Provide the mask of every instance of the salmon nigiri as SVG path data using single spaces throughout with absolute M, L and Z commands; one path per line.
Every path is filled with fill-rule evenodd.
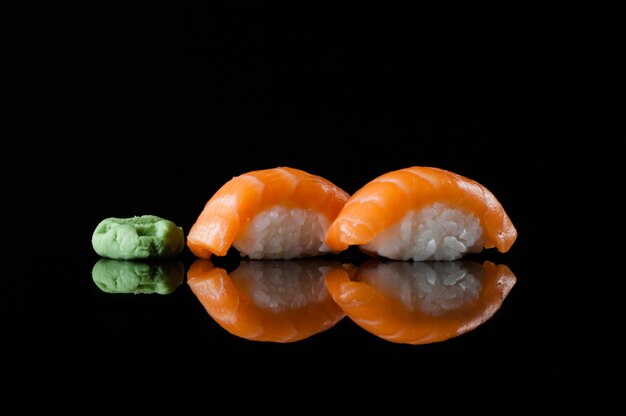
M 324 278 L 329 274 L 349 275 L 341 263 L 319 259 L 314 259 L 263 261 L 245 260 L 229 274 L 224 269 L 214 267 L 210 259 L 196 259 L 187 272 L 187 284 L 210 316 L 223 328 L 232 334 L 249 340 L 285 343 L 298 341 L 307 338 L 331 328 L 344 317 L 344 313 L 333 300 L 326 289 Z
M 324 240 L 327 229 L 350 196 L 346 192 L 325 178 L 297 169 L 286 167 L 279 167 L 269 169 L 252 171 L 233 178 L 224 184 L 209 200 L 188 233 L 187 246 L 197 257 L 208 258 L 212 255 L 225 256 L 232 244 L 244 256 L 254 259 L 288 259 L 313 256 L 331 252 Z
M 466 260 L 450 262 L 414 262 L 396 261 L 384 262 L 373 258 L 359 267 L 351 277 L 347 274 L 329 274 L 324 281 L 333 298 L 351 320 L 370 333 L 391 342 L 407 344 L 426 344 L 443 341 L 471 331 L 491 318 L 498 310 L 516 282 L 516 278 L 508 267 L 486 261 L 482 264 Z
M 497 199 L 487 188 L 473 180 L 443 169 L 417 166 L 385 173 L 366 184 L 351 196 L 329 228 L 325 240 L 331 250 L 342 251 L 351 245 L 357 245 L 365 252 L 397 260 L 457 260 L 467 253 L 479 252 L 486 248 L 496 247 L 500 252 L 507 252 L 516 240 L 517 232 L 509 217 Z

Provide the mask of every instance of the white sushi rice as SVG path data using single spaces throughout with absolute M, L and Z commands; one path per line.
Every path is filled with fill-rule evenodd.
M 451 311 L 458 310 L 476 301 L 480 294 L 485 273 L 484 269 L 479 263 L 456 261 L 454 262 L 394 262 L 386 264 L 382 263 L 362 273 L 362 281 L 367 283 L 384 295 L 399 300 L 408 311 L 419 310 L 433 316 L 439 316 Z
M 329 247 L 323 242 L 329 222 L 323 215 L 312 211 L 281 206 L 276 206 L 259 213 L 255 216 L 247 227 L 238 234 L 233 243 L 242 256 L 246 256 L 252 259 L 291 259 L 319 255 L 330 251 Z
M 479 219 L 471 213 L 436 202 L 417 211 L 411 210 L 397 223 L 380 232 L 373 240 L 362 246 L 367 250 L 388 258 L 398 260 L 412 260 L 416 261 L 441 260 L 446 261 L 457 260 L 467 253 L 474 253 L 482 251 L 484 243 L 483 229 Z
M 298 260 L 300 261 L 242 261 L 239 267 L 229 275 L 235 286 L 245 285 L 248 289 L 247 293 L 250 298 L 257 306 L 277 312 L 292 309 L 304 308 L 308 305 L 324 302 L 328 299 L 329 295 L 324 283 L 325 270 L 327 265 L 323 262 Z

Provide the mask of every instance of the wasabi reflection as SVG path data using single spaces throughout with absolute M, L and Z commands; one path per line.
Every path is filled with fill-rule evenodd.
M 315 259 L 289 260 L 243 260 L 238 267 L 229 274 L 224 269 L 214 267 L 210 260 L 198 259 L 190 266 L 187 275 L 187 283 L 210 316 L 227 331 L 240 337 L 255 341 L 292 342 L 304 339 L 330 328 L 345 316 L 328 293 L 324 281 L 325 277 L 334 273 L 345 273 L 344 267 L 338 262 Z
M 102 258 L 93 265 L 92 276 L 94 282 L 102 292 L 113 293 L 136 294 L 159 294 L 163 295 L 171 293 L 184 281 L 184 266 L 181 260 L 119 260 Z
M 416 262 L 371 260 L 359 267 L 352 277 L 335 275 L 325 279 L 328 289 L 334 299 L 350 319 L 366 330 L 386 340 L 399 343 L 422 344 L 443 341 L 472 330 L 492 317 L 499 308 L 517 280 L 507 266 L 494 264 L 487 261 L 482 264 L 467 260 L 447 262 Z

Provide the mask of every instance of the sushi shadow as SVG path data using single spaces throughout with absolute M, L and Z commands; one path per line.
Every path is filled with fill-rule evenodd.
M 328 293 L 324 279 L 329 276 L 345 273 L 350 268 L 339 261 L 319 258 L 291 260 L 254 260 L 240 259 L 237 266 L 229 272 L 225 268 L 216 267 L 210 259 L 196 259 L 190 266 L 187 273 L 187 284 L 210 317 L 229 333 L 248 340 L 281 343 L 290 343 L 303 340 L 329 329 L 346 316 Z
M 238 257 L 236 266 L 229 262 L 230 268 L 218 267 L 209 259 L 196 259 L 187 270 L 187 284 L 210 317 L 229 333 L 248 340 L 287 343 L 303 340 L 333 327 L 346 316 L 359 327 L 384 340 L 404 344 L 427 344 L 444 341 L 472 331 L 490 319 L 500 308 L 517 280 L 508 266 L 485 260 L 464 259 L 456 261 L 426 262 L 399 261 L 370 257 L 363 261 L 361 253 L 357 251 L 352 259 L 360 262 L 360 266 L 348 261 L 346 257 L 311 258 L 294 260 L 251 260 Z
M 333 274 L 326 277 L 325 284 L 334 301 L 339 305 L 349 319 L 368 332 L 390 342 L 405 344 L 427 344 L 444 341 L 472 331 L 492 317 L 498 310 L 516 282 L 516 277 L 506 265 L 497 265 L 489 261 L 481 263 L 471 260 L 432 262 L 413 262 L 385 260 L 377 258 L 366 261 L 350 273 Z

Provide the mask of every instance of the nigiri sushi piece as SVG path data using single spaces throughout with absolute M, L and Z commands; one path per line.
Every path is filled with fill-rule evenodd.
M 367 183 L 351 196 L 328 229 L 325 241 L 331 250 L 338 252 L 345 250 L 348 246 L 355 245 L 368 254 L 396 260 L 412 260 L 416 261 L 439 260 L 451 261 L 459 259 L 468 253 L 479 253 L 485 248 L 496 248 L 503 253 L 509 250 L 517 238 L 517 231 L 501 204 L 487 188 L 473 180 L 440 168 L 416 166 L 388 172 Z
M 341 263 L 322 259 L 278 260 L 257 261 L 253 260 L 243 260 L 237 268 L 229 274 L 224 269 L 215 267 L 209 259 L 196 259 L 187 272 L 187 282 L 191 290 L 201 303 L 207 312 L 219 325 L 232 334 L 248 340 L 287 343 L 302 340 L 329 329 L 346 316 L 333 300 L 326 289 L 324 278 L 330 273 L 348 274 Z
M 426 344 L 444 341 L 473 330 L 491 318 L 498 310 L 516 282 L 516 277 L 506 265 L 499 265 L 486 261 L 482 264 L 466 260 L 450 262 L 416 262 L 394 261 L 383 262 L 377 259 L 373 259 L 358 267 L 351 280 L 348 275 L 333 274 L 326 277 L 325 282 L 332 297 L 352 321 L 365 330 L 390 342 L 406 344 Z
M 212 255 L 225 256 L 232 245 L 244 256 L 254 259 L 288 259 L 317 256 L 332 251 L 324 242 L 327 229 L 348 199 L 348 193 L 324 178 L 301 170 L 287 167 L 279 167 L 269 169 L 252 171 L 233 178 L 224 184 L 209 200 L 188 233 L 187 246 L 197 257 L 208 258 Z

